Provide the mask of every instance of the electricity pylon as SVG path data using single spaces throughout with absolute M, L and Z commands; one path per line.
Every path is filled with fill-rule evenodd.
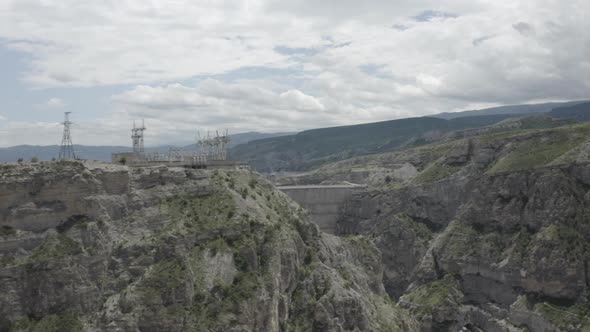
M 70 126 L 73 123 L 69 121 L 69 114 L 72 112 L 64 112 L 64 122 L 62 123 L 64 127 L 59 155 L 58 159 L 62 160 L 65 159 L 77 159 L 74 149 L 71 137 Z

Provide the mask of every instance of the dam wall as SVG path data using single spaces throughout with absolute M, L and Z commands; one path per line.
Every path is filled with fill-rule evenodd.
M 348 198 L 354 193 L 366 190 L 365 186 L 352 184 L 348 185 L 314 185 L 292 186 L 279 186 L 278 189 L 285 193 L 304 208 L 310 212 L 311 221 L 318 225 L 321 230 L 326 233 L 335 234 L 337 221 Z

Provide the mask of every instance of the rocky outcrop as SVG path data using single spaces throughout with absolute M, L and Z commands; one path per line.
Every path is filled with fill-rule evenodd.
M 91 167 L 85 168 L 82 164 L 62 162 L 23 166 L 3 165 L 0 183 L 0 225 L 24 231 L 40 232 L 57 227 L 68 222 L 68 218 L 76 218 L 76 216 L 86 216 L 97 219 L 104 211 L 100 210 L 100 200 L 106 196 L 113 197 L 127 193 L 129 182 L 129 178 L 127 170 L 121 167 L 113 166 L 98 168 Z M 118 220 L 118 215 L 112 218 Z
M 362 236 L 337 237 L 320 233 L 299 207 L 256 174 L 235 170 L 217 171 L 159 167 L 134 168 L 65 162 L 23 166 L 8 165 L 0 169 L 0 228 L 0 330 L 123 331 L 418 331 L 418 325 L 404 308 L 394 305 L 383 288 L 381 257 L 376 247 Z
M 420 171 L 416 176 L 395 185 L 384 183 L 371 185 L 368 192 L 353 196 L 338 223 L 339 235 L 360 234 L 370 237 L 381 251 L 384 268 L 384 284 L 388 293 L 418 316 L 424 330 L 441 331 L 454 331 L 464 327 L 474 331 L 516 331 L 524 328 L 533 331 L 577 331 L 590 328 L 589 282 L 590 238 L 590 164 L 588 156 L 589 125 L 576 125 L 557 129 L 517 131 L 461 140 L 420 149 L 441 149 L 442 155 L 423 165 L 415 164 Z

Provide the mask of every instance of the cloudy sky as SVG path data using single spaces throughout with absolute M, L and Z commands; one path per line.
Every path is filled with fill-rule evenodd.
M 98 145 L 129 145 L 132 120 L 145 118 L 147 127 L 146 144 L 153 145 L 191 142 L 197 130 L 229 128 L 233 133 L 249 131 L 279 132 L 392 119 L 500 105 L 590 98 L 590 2 L 586 0 L 447 0 L 288 0 L 111 0 L 91 1 L 69 0 L 0 0 L 0 147 L 21 144 L 59 144 L 60 122 L 64 111 L 72 111 L 74 143 Z

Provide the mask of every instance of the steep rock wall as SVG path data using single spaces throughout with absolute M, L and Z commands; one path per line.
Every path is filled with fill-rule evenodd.
M 371 242 L 361 237 L 340 238 L 320 233 L 297 205 L 257 175 L 246 171 L 213 171 L 160 167 L 132 168 L 67 162 L 58 164 L 2 167 L 0 175 L 3 199 L 0 241 L 0 323 L 0 330 L 127 331 L 417 331 L 418 327 L 407 311 L 391 303 L 383 289 L 380 253 Z M 60 210 L 24 211 L 22 206 L 44 202 L 51 198 L 62 203 Z
M 347 210 L 338 225 L 338 234 L 363 234 L 371 236 L 382 253 L 385 287 L 390 295 L 403 301 L 421 297 L 412 296 L 421 285 L 428 285 L 446 275 L 454 275 L 460 281 L 454 289 L 461 291 L 461 298 L 453 304 L 441 304 L 441 307 L 455 307 L 455 311 L 441 315 L 431 329 L 450 329 L 470 323 L 463 313 L 463 305 L 475 305 L 486 314 L 478 318 L 489 316 L 485 324 L 479 322 L 477 326 L 484 326 L 494 320 L 506 321 L 509 326 L 523 326 L 535 331 L 575 331 L 588 322 L 585 306 L 588 300 L 586 296 L 590 283 L 588 269 L 590 257 L 590 164 L 583 163 L 471 177 L 447 179 L 428 184 L 354 195 L 347 204 Z M 575 318 L 566 324 L 541 311 L 542 305 Z M 527 305 L 515 305 L 524 301 Z M 485 308 L 497 308 L 488 312 Z

